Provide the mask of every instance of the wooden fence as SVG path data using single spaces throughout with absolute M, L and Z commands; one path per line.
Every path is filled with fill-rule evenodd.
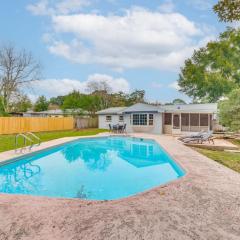
M 70 130 L 74 128 L 74 119 L 71 117 L 56 118 L 40 117 L 0 117 L 0 134 L 12 134 L 16 133 L 33 132 L 53 131 L 64 130 Z
M 92 128 L 97 128 L 98 126 L 98 118 L 82 118 L 76 117 L 75 120 L 75 128 L 77 129 Z

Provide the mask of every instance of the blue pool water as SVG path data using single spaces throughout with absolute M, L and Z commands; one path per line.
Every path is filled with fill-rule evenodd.
M 76 198 L 100 200 L 109 200 L 122 198 L 139 193 L 181 177 L 186 174 L 155 141 L 124 137 L 105 137 L 103 138 L 94 138 L 82 139 L 27 156 L 16 161 L 0 167 L 0 192 L 14 194 L 24 194 L 53 197 Z

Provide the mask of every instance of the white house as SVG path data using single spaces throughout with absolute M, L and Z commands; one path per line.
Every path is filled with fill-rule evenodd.
M 172 105 L 162 105 L 156 106 L 148 104 L 138 103 L 128 107 L 115 107 L 102 110 L 97 112 L 99 120 L 99 128 L 104 129 L 109 129 L 109 125 L 126 124 L 126 131 L 130 133 L 133 132 L 142 132 L 158 134 L 178 134 L 186 132 L 198 132 L 202 130 L 208 131 L 213 129 L 213 122 L 216 118 L 217 112 L 217 103 L 201 104 L 194 104 Z

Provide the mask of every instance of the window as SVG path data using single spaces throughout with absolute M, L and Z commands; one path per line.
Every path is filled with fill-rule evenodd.
M 164 116 L 164 125 L 172 125 L 172 114 L 170 113 L 165 113 Z
M 147 125 L 147 114 L 133 114 L 133 125 Z
M 112 121 L 112 116 L 108 115 L 106 117 L 106 121 L 108 122 Z
M 149 114 L 149 125 L 153 125 L 153 114 Z
M 122 122 L 124 121 L 124 116 L 122 115 L 119 116 L 119 121 Z
M 200 114 L 200 126 L 208 126 L 208 114 Z

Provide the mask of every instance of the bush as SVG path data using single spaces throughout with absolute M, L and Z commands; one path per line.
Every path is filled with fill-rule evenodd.
M 219 103 L 219 111 L 220 123 L 224 126 L 229 127 L 231 130 L 236 131 L 240 130 L 240 89 L 234 89 L 227 97 L 227 98 Z

